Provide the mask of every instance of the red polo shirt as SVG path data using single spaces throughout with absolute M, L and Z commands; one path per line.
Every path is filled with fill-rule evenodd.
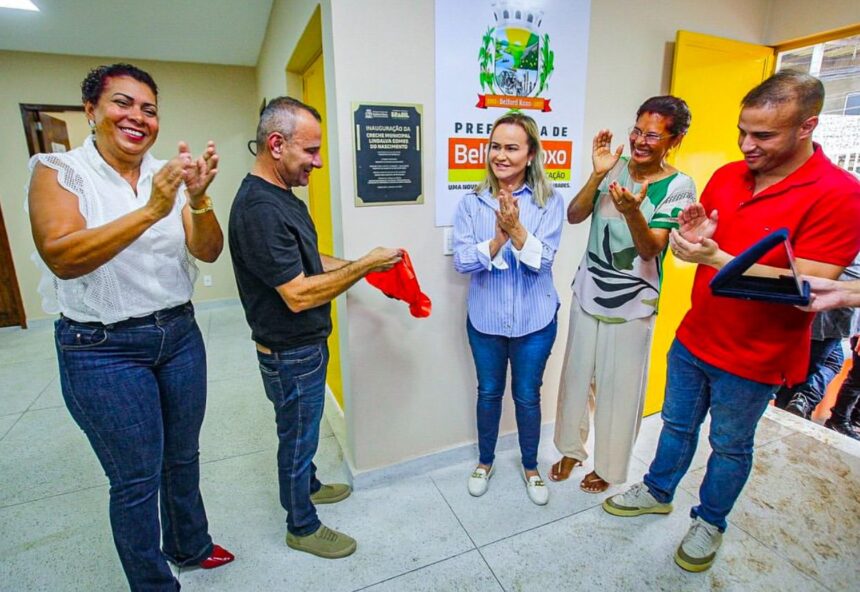
M 777 228 L 788 227 L 795 257 L 846 267 L 860 250 L 860 183 L 849 173 L 833 165 L 816 143 L 814 154 L 799 168 L 780 182 L 753 196 L 754 178 L 744 161 L 727 164 L 715 172 L 701 196 L 701 202 L 708 214 L 716 208 L 720 215 L 714 238 L 722 250 L 735 256 Z M 753 381 L 772 384 L 795 384 L 806 380 L 813 313 L 806 313 L 792 306 L 713 296 L 708 284 L 717 272 L 710 266 L 698 265 L 692 295 L 692 305 L 678 329 L 677 338 L 698 358 L 725 371 Z M 789 265 L 783 248 L 778 248 L 767 254 L 760 263 L 785 268 Z

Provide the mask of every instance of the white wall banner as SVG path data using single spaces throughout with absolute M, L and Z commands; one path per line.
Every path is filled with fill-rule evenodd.
M 511 109 L 517 109 L 533 117 L 541 129 L 542 144 L 546 154 L 545 167 L 548 175 L 567 200 L 572 196 L 572 170 L 576 170 L 583 155 L 581 143 L 583 124 L 590 10 L 590 0 L 436 0 L 436 226 L 451 226 L 457 201 L 484 178 L 486 149 L 493 121 Z

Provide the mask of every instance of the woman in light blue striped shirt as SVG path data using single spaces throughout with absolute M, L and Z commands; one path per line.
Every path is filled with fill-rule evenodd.
M 487 152 L 485 180 L 459 202 L 454 221 L 454 264 L 457 271 L 471 276 L 468 300 L 467 332 L 476 368 L 478 381 L 477 422 L 479 441 L 479 463 L 469 480 L 469 492 L 474 496 L 484 495 L 493 472 L 494 451 L 497 439 L 509 359 L 524 477 L 529 498 L 539 506 L 548 503 L 548 491 L 538 471 L 537 458 L 541 422 L 540 393 L 544 369 L 556 336 L 559 299 L 552 280 L 551 268 L 560 239 L 564 215 L 563 199 L 545 176 L 538 128 L 532 117 L 512 111 L 494 122 Z

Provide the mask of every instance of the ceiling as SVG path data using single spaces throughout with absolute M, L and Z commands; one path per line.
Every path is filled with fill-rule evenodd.
M 68 0 L 32 0 L 40 9 L 40 13 L 0 8 L 0 50 L 24 51 L 73 55 L 252 66 L 256 64 L 266 29 L 273 0 Z

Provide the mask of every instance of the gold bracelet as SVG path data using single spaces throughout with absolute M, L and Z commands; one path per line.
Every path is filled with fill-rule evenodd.
M 213 210 L 213 204 L 211 199 L 207 196 L 204 201 L 203 207 L 196 209 L 192 207 L 190 203 L 189 204 L 190 213 L 194 215 L 199 215 Z

